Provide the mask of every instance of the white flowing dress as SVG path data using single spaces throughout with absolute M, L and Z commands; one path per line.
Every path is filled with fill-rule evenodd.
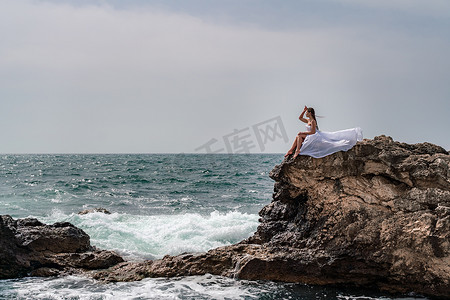
M 354 128 L 348 129 L 332 132 L 324 132 L 317 130 L 315 134 L 307 135 L 305 139 L 302 144 L 299 155 L 307 155 L 315 158 L 319 158 L 324 157 L 333 153 L 340 151 L 346 151 L 350 149 L 355 145 L 357 141 L 363 140 L 362 129 L 358 127 Z M 307 131 L 311 131 L 311 126 L 306 125 Z

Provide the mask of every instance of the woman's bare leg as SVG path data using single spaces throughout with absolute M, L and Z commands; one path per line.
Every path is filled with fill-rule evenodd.
M 285 155 L 285 157 L 293 153 L 296 148 L 298 141 L 297 143 L 298 137 L 298 135 L 297 135 L 294 141 L 292 146 Z
M 305 138 L 306 137 L 302 135 L 298 135 L 297 144 L 297 148 L 295 152 L 293 157 L 294 159 L 299 155 L 302 144 Z

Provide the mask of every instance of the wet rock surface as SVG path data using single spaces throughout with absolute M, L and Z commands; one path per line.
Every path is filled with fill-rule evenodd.
M 380 136 L 370 140 L 363 140 L 347 152 L 340 152 L 318 159 L 306 156 L 298 156 L 294 161 L 290 155 L 270 172 L 270 177 L 275 180 L 273 200 L 260 211 L 260 224 L 255 235 L 237 244 L 214 249 L 204 253 L 183 254 L 175 256 L 167 256 L 160 260 L 140 262 L 123 262 L 107 270 L 92 273 L 94 278 L 107 281 L 122 281 L 139 280 L 146 277 L 166 277 L 192 275 L 213 274 L 253 280 L 269 280 L 315 284 L 342 284 L 373 287 L 392 292 L 415 292 L 427 295 L 450 297 L 450 157 L 447 151 L 436 145 L 425 143 L 411 145 L 393 141 L 390 137 Z
M 107 268 L 124 261 L 121 257 L 112 251 L 100 250 L 90 245 L 90 238 L 84 231 L 66 222 L 47 225 L 33 218 L 19 219 L 15 220 L 7 215 L 1 215 L 0 220 L 0 279 L 13 278 L 27 276 L 51 276 L 65 274 L 81 273 L 87 270 Z

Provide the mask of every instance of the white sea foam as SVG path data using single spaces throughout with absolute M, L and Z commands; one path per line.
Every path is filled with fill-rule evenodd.
M 70 276 L 54 278 L 28 278 L 17 280 L 0 282 L 0 290 L 2 285 L 7 287 L 7 291 L 3 288 L 3 295 L 12 299 L 92 299 L 118 299 L 122 300 L 129 299 L 245 299 L 258 299 L 257 294 L 268 292 L 267 290 L 248 281 L 239 281 L 228 278 L 207 274 L 202 276 L 183 277 L 168 279 L 163 278 L 151 279 L 144 279 L 143 281 L 101 284 L 91 279 L 74 276 Z
M 71 276 L 47 278 L 32 277 L 9 280 L 0 280 L 0 299 L 21 299 L 58 300 L 62 299 L 97 300 L 103 300 L 118 299 L 122 300 L 153 299 L 163 300 L 168 299 L 212 299 L 216 300 L 235 299 L 340 299 L 347 300 L 351 299 L 370 300 L 409 300 L 428 299 L 420 296 L 403 297 L 373 296 L 363 296 L 340 292 L 336 294 L 337 290 L 303 285 L 283 284 L 272 282 L 259 282 L 243 280 L 238 280 L 208 274 L 201 276 L 195 276 L 171 278 L 149 278 L 134 282 L 100 283 L 92 279 L 78 276 Z
M 97 212 L 84 215 L 73 214 L 67 215 L 59 211 L 54 211 L 51 215 L 45 218 L 38 218 L 47 223 L 51 223 L 59 221 L 67 221 L 81 228 L 91 236 L 91 244 L 103 249 L 115 250 L 120 253 L 125 259 L 132 260 L 150 259 L 159 258 L 167 254 L 174 255 L 186 252 L 203 252 L 213 248 L 238 242 L 250 236 L 255 232 L 258 225 L 258 215 L 232 211 L 225 213 L 213 212 L 208 215 L 203 215 L 195 213 L 189 213 L 174 215 L 161 215 L 149 216 L 114 213 L 109 215 Z

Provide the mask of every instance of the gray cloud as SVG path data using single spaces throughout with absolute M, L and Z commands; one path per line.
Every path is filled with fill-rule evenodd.
M 314 106 L 325 118 L 319 120 L 321 129 L 331 131 L 357 126 L 362 127 L 367 138 L 386 133 L 398 140 L 409 142 L 431 141 L 450 149 L 446 131 L 450 125 L 447 116 L 450 92 L 446 81 L 450 74 L 450 40 L 431 35 L 417 35 L 412 32 L 375 27 L 371 24 L 295 28 L 291 30 L 278 30 L 247 24 L 219 24 L 192 14 L 156 9 L 149 6 L 120 9 L 105 5 L 74 5 L 43 2 L 0 2 L 0 33 L 3 38 L 0 44 L 0 96 L 3 108 L 0 117 L 2 127 L 0 152 L 192 152 L 211 138 L 220 139 L 235 129 L 241 129 L 280 115 L 291 140 L 302 127 L 298 115 L 303 104 Z M 265 152 L 285 152 L 291 143 L 280 139 L 267 145 Z

